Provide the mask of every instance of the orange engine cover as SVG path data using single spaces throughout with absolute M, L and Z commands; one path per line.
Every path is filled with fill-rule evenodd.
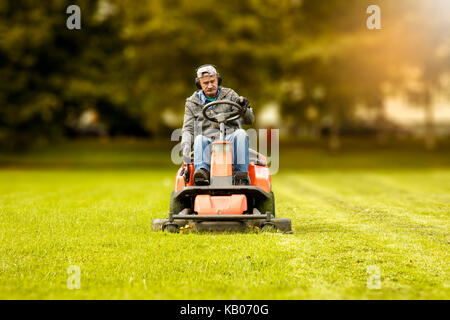
M 196 196 L 194 206 L 194 211 L 201 215 L 238 215 L 242 213 L 247 210 L 247 199 L 245 195 L 241 194 L 235 194 L 230 196 L 221 196 L 199 195 Z

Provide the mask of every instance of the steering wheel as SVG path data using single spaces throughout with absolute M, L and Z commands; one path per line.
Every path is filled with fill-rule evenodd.
M 203 107 L 202 112 L 204 117 L 209 120 L 218 123 L 223 122 L 227 122 L 239 119 L 241 117 L 243 117 L 246 111 L 246 108 L 241 106 L 237 103 L 230 100 L 217 100 L 219 101 L 214 101 L 207 104 Z M 237 108 L 237 110 L 231 112 L 218 114 L 213 117 L 211 117 L 207 114 L 207 110 L 212 106 L 217 104 L 226 104 L 231 106 Z

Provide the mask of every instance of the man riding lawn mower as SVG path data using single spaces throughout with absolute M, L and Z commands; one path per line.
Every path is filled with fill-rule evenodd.
M 157 219 L 153 221 L 153 230 L 167 230 L 171 232 L 178 232 L 180 228 L 188 225 L 200 231 L 243 231 L 252 226 L 268 230 L 277 230 L 291 232 L 291 219 L 275 219 L 275 201 L 271 186 L 271 177 L 265 156 L 249 148 L 249 139 L 246 131 L 242 129 L 242 124 L 253 124 L 254 116 L 248 100 L 229 88 L 221 87 L 222 78 L 213 65 L 203 65 L 196 70 L 196 84 L 198 89 L 186 102 L 181 144 L 183 152 L 183 166 L 178 170 L 175 180 L 175 188 L 171 195 L 169 215 L 169 219 Z M 192 143 L 195 149 L 191 153 Z

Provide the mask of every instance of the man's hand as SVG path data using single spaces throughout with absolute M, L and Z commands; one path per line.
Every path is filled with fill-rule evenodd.
M 243 107 L 246 108 L 248 107 L 250 103 L 248 99 L 246 97 L 240 96 L 238 99 L 237 103 Z
M 191 159 L 190 154 L 191 150 L 190 146 L 187 145 L 183 147 L 183 155 L 182 160 L 184 164 L 187 164 L 191 163 Z
M 182 170 L 180 175 L 183 176 L 185 183 L 189 183 L 190 177 L 189 167 L 188 164 L 184 163 L 183 162 Z

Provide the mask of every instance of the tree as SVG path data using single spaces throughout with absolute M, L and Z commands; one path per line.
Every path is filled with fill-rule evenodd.
M 66 28 L 66 9 L 72 2 L 53 0 L 37 4 L 32 1 L 2 1 L 0 5 L 0 29 L 3 35 L 0 41 L 0 76 L 2 80 L 0 84 L 0 146 L 11 148 L 23 147 L 34 142 L 64 136 L 67 118 L 72 114 L 76 116 L 84 109 L 95 105 L 99 99 L 115 102 L 115 97 L 111 97 L 111 91 L 120 96 L 120 88 L 117 74 L 112 71 L 120 68 L 120 61 L 117 56 L 123 46 L 118 37 L 114 36 L 118 31 L 117 24 L 112 20 L 99 20 L 95 17 L 98 1 L 78 1 L 82 14 L 82 30 L 70 30 Z

